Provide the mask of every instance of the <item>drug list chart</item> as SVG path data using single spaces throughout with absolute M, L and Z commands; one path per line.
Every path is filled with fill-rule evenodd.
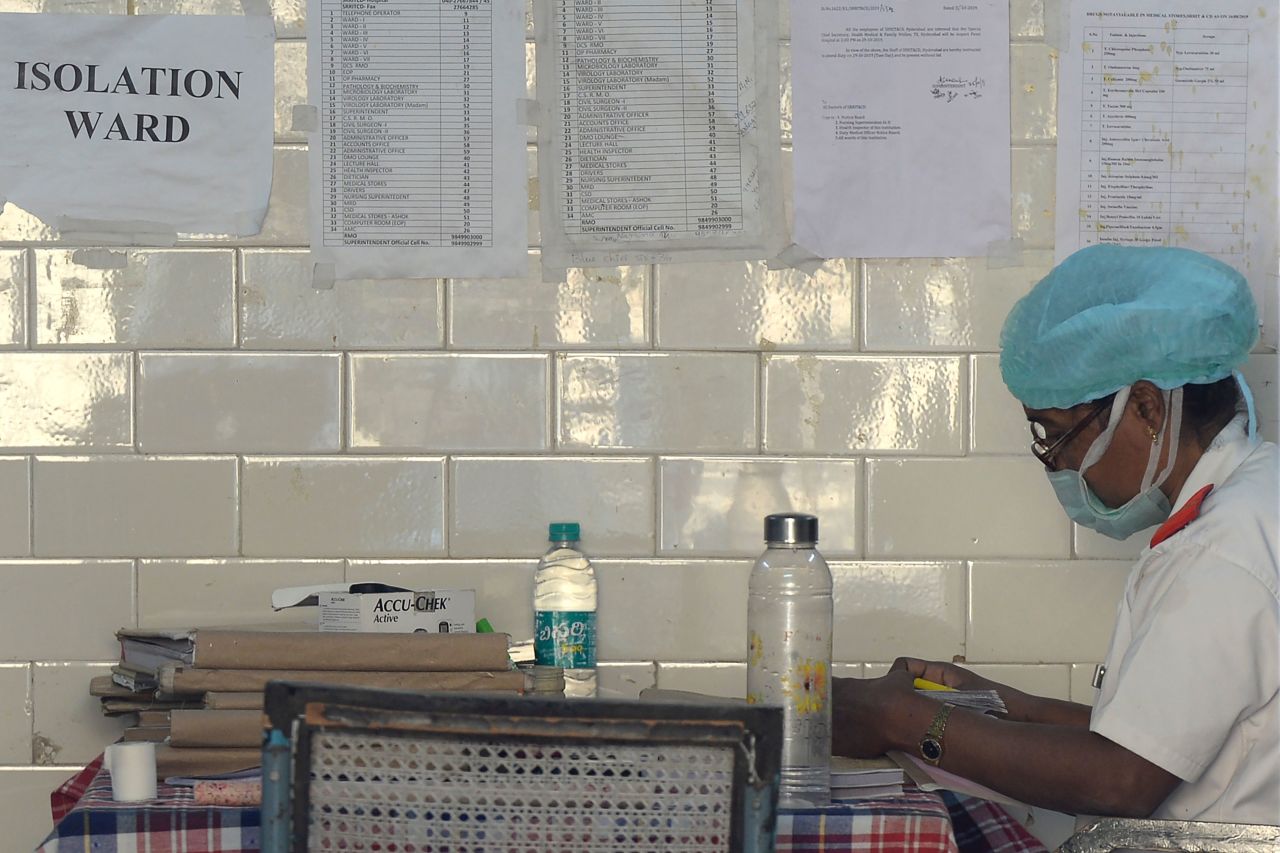
M 766 102 L 776 91 L 776 70 L 757 67 L 776 53 L 776 10 L 757 17 L 755 0 L 547 0 L 540 21 L 538 46 L 539 98 L 544 110 L 538 139 L 543 191 L 544 256 L 550 266 L 682 257 L 732 257 L 732 252 L 753 249 L 759 258 L 776 183 L 779 139 L 776 105 Z
M 1275 94 L 1276 60 L 1274 26 L 1257 19 L 1258 5 L 1229 4 L 1210 13 L 1181 14 L 1162 10 L 1113 12 L 1099 6 L 1073 20 L 1074 63 L 1064 63 L 1063 80 L 1074 79 L 1073 98 L 1065 98 L 1060 118 L 1060 150 L 1079 160 L 1076 167 L 1060 161 L 1059 182 L 1059 207 L 1058 253 L 1094 243 L 1181 246 L 1212 254 L 1247 273 L 1274 270 L 1276 258 Z
M 1245 220 L 1248 29 L 1240 26 L 1136 27 L 1101 24 L 1085 28 L 1084 39 L 1094 48 L 1083 61 L 1081 117 L 1081 192 L 1080 241 L 1083 246 L 1098 241 L 1100 232 L 1111 232 L 1124 242 L 1170 245 L 1192 243 L 1224 254 L 1241 250 Z
M 309 75 L 312 103 L 318 106 L 319 127 L 312 137 L 312 246 L 316 264 L 332 263 L 335 277 L 391 277 L 454 274 L 520 274 L 524 268 L 524 218 L 509 215 L 512 205 L 523 213 L 523 147 L 515 117 L 523 79 L 521 10 L 510 0 L 310 0 Z

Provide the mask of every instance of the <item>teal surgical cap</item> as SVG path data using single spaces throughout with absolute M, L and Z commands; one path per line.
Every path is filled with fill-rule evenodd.
M 1246 279 L 1230 266 L 1198 252 L 1179 248 L 1096 245 L 1079 250 L 1059 264 L 1013 307 L 1002 328 L 1000 365 L 1004 382 L 1015 397 L 1030 409 L 1065 408 L 1097 399 L 1144 379 L 1163 389 L 1222 380 L 1244 361 L 1258 337 L 1257 309 Z

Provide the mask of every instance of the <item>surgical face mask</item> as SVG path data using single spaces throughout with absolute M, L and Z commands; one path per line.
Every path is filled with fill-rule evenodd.
M 1159 487 L 1171 472 L 1176 459 L 1182 412 L 1182 388 L 1165 392 L 1166 425 L 1152 445 L 1138 494 L 1120 507 L 1112 508 L 1106 507 L 1084 480 L 1084 473 L 1104 455 L 1109 446 L 1123 414 L 1131 389 L 1125 388 L 1116 393 L 1106 429 L 1090 446 L 1079 469 L 1050 471 L 1047 475 L 1057 498 L 1071 520 L 1111 538 L 1122 540 L 1141 530 L 1164 521 L 1171 512 L 1170 502 Z M 1167 436 L 1170 448 L 1169 459 L 1157 477 L 1155 471 Z

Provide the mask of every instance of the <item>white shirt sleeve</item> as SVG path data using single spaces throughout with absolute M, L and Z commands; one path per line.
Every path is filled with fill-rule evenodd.
M 1122 606 L 1102 688 L 1091 717 L 1091 729 L 1186 781 L 1195 781 L 1221 750 L 1235 722 L 1263 705 L 1269 697 L 1261 695 L 1279 655 L 1265 640 L 1277 636 L 1276 600 L 1256 578 L 1232 563 L 1210 554 L 1198 545 L 1190 544 L 1168 552 L 1151 554 L 1133 577 Z

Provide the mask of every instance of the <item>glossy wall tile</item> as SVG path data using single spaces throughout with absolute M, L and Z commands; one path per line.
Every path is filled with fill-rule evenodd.
M 106 556 L 151 557 L 203 557 L 235 555 L 238 541 L 237 460 L 233 457 L 120 457 L 36 456 L 33 468 L 34 552 L 37 557 L 83 557 Z
M 353 458 L 323 457 L 251 457 L 244 457 L 241 496 L 242 554 L 248 557 L 391 557 L 445 556 L 445 462 L 441 457 Z
M 242 250 L 239 299 L 241 348 L 248 350 L 362 350 L 439 349 L 443 344 L 443 281 L 438 279 L 340 280 L 330 289 L 318 289 L 313 285 L 308 251 Z
M 148 250 L 105 248 L 38 250 L 34 253 L 37 347 L 158 348 L 226 349 L 235 346 L 234 274 L 235 258 L 233 250 Z M 173 305 L 184 305 L 184 311 L 173 311 Z
M 520 457 L 456 458 L 451 464 L 452 524 L 449 553 L 455 557 L 540 557 L 547 549 L 547 525 L 552 521 L 578 520 L 581 525 L 584 548 L 595 557 L 652 555 L 654 551 L 654 462 L 648 458 Z
M 613 449 L 623 451 L 714 453 L 756 449 L 756 406 L 757 361 L 747 354 L 710 354 L 648 353 L 642 354 L 558 355 L 556 362 L 558 390 L 557 446 L 563 450 Z
M 745 661 L 747 580 L 751 565 L 750 561 L 602 561 L 597 562 L 600 606 L 610 625 L 600 638 L 599 657 L 604 660 L 719 661 Z
M 550 363 L 548 355 L 514 354 L 350 355 L 350 445 L 353 450 L 380 453 L 434 451 L 479 452 L 494 451 L 537 452 L 549 449 Z
M 960 415 L 965 378 L 958 358 L 780 355 L 766 357 L 764 447 L 769 453 L 844 454 L 875 452 L 940 455 L 959 455 L 963 446 Z
M 1017 264 L 1001 267 L 984 258 L 910 259 L 875 259 L 862 262 L 863 349 L 867 351 L 908 352 L 930 351 L 995 352 L 999 351 L 999 333 L 1009 309 L 1052 267 L 1052 252 L 1030 250 L 1020 253 Z
M 133 447 L 133 357 L 127 353 L 24 353 L 0 352 L 0 438 L 0 448 L 72 448 L 104 452 L 127 450 Z
M 262 453 L 335 452 L 341 449 L 341 356 L 337 354 L 253 354 L 143 353 L 139 355 L 138 436 L 140 450 L 150 453 L 197 452 L 234 453 Z
M 30 461 L 25 457 L 0 457 L 0 557 L 17 557 L 28 556 L 31 552 L 31 530 Z
M 125 724 L 122 717 L 105 717 L 100 710 L 100 699 L 86 695 L 85 685 L 94 677 L 110 674 L 110 655 L 102 663 L 36 662 L 32 672 L 32 692 L 34 709 L 33 736 L 34 762 L 38 765 L 70 764 L 83 766 L 103 752 L 103 745 L 119 738 Z
M 0 560 L 0 581 L 7 592 L 0 599 L 0 661 L 81 661 L 108 660 L 120 652 L 113 633 L 120 627 L 133 624 L 133 565 L 130 560 L 59 560 Z M 75 626 L 75 630 L 47 630 L 50 613 L 56 613 L 59 627 Z
M 761 350 L 850 350 L 854 348 L 853 326 L 856 261 L 831 259 L 811 277 L 796 270 L 772 271 L 764 262 L 734 262 L 675 264 L 660 266 L 657 279 L 658 346 L 664 349 Z
M 540 255 L 530 254 L 528 274 L 523 280 L 455 278 L 449 281 L 450 319 L 449 341 L 452 347 L 466 349 L 530 350 L 597 348 L 643 348 L 648 346 L 649 291 L 650 267 L 644 265 L 612 268 L 569 269 L 563 281 L 543 282 Z
M 804 512 L 819 515 L 822 550 L 827 555 L 857 554 L 859 547 L 861 463 L 856 460 L 816 459 L 766 459 L 747 457 L 707 458 L 666 457 L 659 459 L 659 505 L 661 509 L 659 551 L 668 556 L 757 556 L 763 546 L 763 517 L 780 512 Z
M 1039 462 L 1028 454 L 1025 458 L 989 458 L 908 460 L 875 458 L 867 460 L 867 558 L 922 559 L 1023 557 L 1066 558 L 1069 550 L 1069 523 L 1055 499 Z
M 833 657 L 841 661 L 892 660 L 899 656 L 946 660 L 965 652 L 966 634 L 966 566 L 960 562 L 864 562 L 850 563 L 831 561 L 834 586 L 835 625 L 833 635 Z
M 32 760 L 33 711 L 31 697 L 31 665 L 27 663 L 15 664 L 0 664 L 0 765 L 29 765 Z
M 20 348 L 25 346 L 27 339 L 26 311 L 28 282 L 28 253 L 22 250 L 0 250 L 0 349 Z
M 1028 664 L 1099 660 L 1106 656 L 1118 605 L 1124 593 L 1130 561 L 995 562 L 975 561 L 970 568 L 968 647 L 974 660 Z M 1010 608 L 1009 601 L 1019 602 L 1017 607 Z

